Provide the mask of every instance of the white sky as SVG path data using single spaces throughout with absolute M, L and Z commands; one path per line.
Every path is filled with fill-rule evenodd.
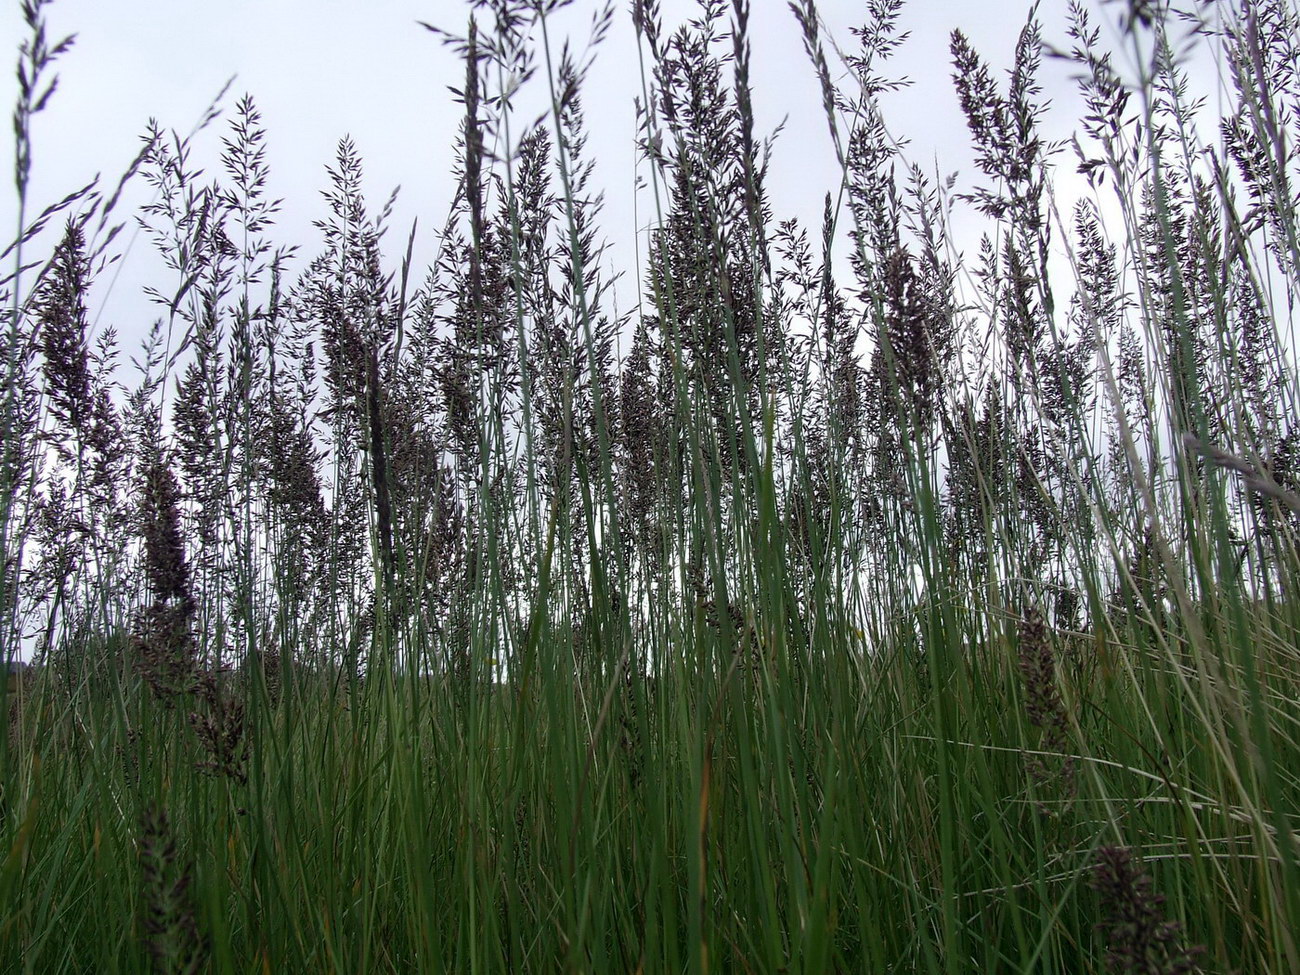
M 324 214 L 320 194 L 340 136 L 352 135 L 366 163 L 368 196 L 375 210 L 399 183 L 403 188 L 387 251 L 395 267 L 413 216 L 421 217 L 420 255 L 431 256 L 432 231 L 443 223 L 454 188 L 452 147 L 462 111 L 446 89 L 463 81 L 463 64 L 416 20 L 463 31 L 470 5 L 461 0 L 59 0 L 46 9 L 52 36 L 78 33 L 76 46 L 59 63 L 60 89 L 34 126 L 33 212 L 101 172 L 110 186 L 137 151 L 148 118 L 186 133 L 229 76 L 238 76 L 225 105 L 229 110 L 243 92 L 252 93 L 269 131 L 270 195 L 286 199 L 276 240 L 299 242 L 305 259 L 319 251 L 319 236 L 309 223 Z M 911 140 L 910 157 L 928 167 L 961 174 L 960 190 L 983 180 L 973 167 L 951 77 L 949 32 L 960 26 L 1003 81 L 1029 4 L 1012 0 L 914 0 L 903 9 L 902 26 L 912 34 L 894 62 L 894 73 L 910 76 L 914 85 L 886 101 L 886 118 L 895 134 Z M 798 215 L 816 238 L 824 193 L 836 187 L 837 175 L 817 88 L 786 0 L 751 0 L 756 122 L 761 137 L 786 118 L 786 130 L 777 144 L 769 188 L 775 219 Z M 618 0 L 616 29 L 600 52 L 583 96 L 599 180 L 608 193 L 603 230 L 619 247 L 618 265 L 628 271 L 636 173 L 634 95 L 640 90 L 627 0 Z M 138 297 L 139 283 L 169 284 L 142 236 L 130 247 L 126 267 L 98 324 L 116 324 L 130 354 L 154 314 Z M 1078 115 L 1063 65 L 1044 63 L 1043 84 L 1058 106 L 1047 131 L 1052 138 L 1068 135 Z M 863 0 L 821 0 L 819 8 L 843 48 L 853 50 L 849 28 L 863 15 Z M 15 0 L 0 0 L 0 50 L 12 66 L 24 29 Z M 1063 45 L 1065 0 L 1046 0 L 1040 12 L 1045 38 Z M 579 0 L 555 26 L 582 42 L 595 0 Z M 201 160 L 215 174 L 224 124 L 220 122 L 200 138 Z M 11 240 L 16 208 L 13 188 L 0 192 L 0 237 Z M 696 10 L 690 0 L 662 0 L 668 30 Z M 6 123 L 0 141 L 6 186 L 12 187 L 12 133 Z M 0 95 L 11 106 L 17 88 L 11 68 L 5 68 Z M 624 277 L 617 298 L 624 309 L 635 300 L 633 279 Z M 651 204 L 647 196 L 641 203 L 642 224 Z

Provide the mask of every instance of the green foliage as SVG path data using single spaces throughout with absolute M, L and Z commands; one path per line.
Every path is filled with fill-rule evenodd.
M 77 205 L 50 257 L 9 277 L 0 578 L 7 725 L 0 760 L 0 970 L 31 972 L 247 971 L 1286 972 L 1300 971 L 1300 575 L 1300 457 L 1290 305 L 1297 279 L 1295 10 L 1285 1 L 1245 4 L 1203 24 L 1203 4 L 1128 3 L 1112 53 L 1082 2 L 1071 2 L 1068 48 L 1047 47 L 1032 13 L 1016 44 L 1007 88 L 961 32 L 950 38 L 956 92 L 976 150 L 979 185 L 936 184 L 907 160 L 883 118 L 902 2 L 872 0 L 851 52 L 826 36 L 813 0 L 790 4 L 820 91 L 843 181 L 827 195 L 819 236 L 770 212 L 766 143 L 754 132 L 747 0 L 702 0 L 697 18 L 671 31 L 654 0 L 631 4 L 641 54 L 640 163 L 656 205 L 636 312 L 615 308 L 582 98 L 616 9 L 598 7 L 588 53 L 552 37 L 559 2 L 501 0 L 462 37 L 436 32 L 465 63 L 455 200 L 431 268 L 389 267 L 385 235 L 393 207 L 366 202 L 361 152 L 345 139 L 331 167 L 316 257 L 277 246 L 264 130 L 251 97 L 237 103 L 214 178 L 193 164 L 194 142 L 151 128 L 133 170 L 157 191 L 140 220 L 173 278 L 148 290 L 160 315 L 130 375 L 87 319 L 118 201 L 85 190 L 18 230 L 30 256 L 49 217 Z M 1064 208 L 1061 147 L 1046 143 L 1040 73 L 1064 60 L 1087 106 L 1072 148 L 1090 191 Z M 32 152 L 26 128 L 47 97 L 43 3 L 26 2 L 17 183 L 24 218 Z M 1191 37 L 1219 58 L 1228 86 L 1213 119 L 1193 95 L 1179 52 Z M 540 88 L 552 112 L 527 125 L 515 85 Z M 965 253 L 947 219 L 956 206 L 984 224 Z

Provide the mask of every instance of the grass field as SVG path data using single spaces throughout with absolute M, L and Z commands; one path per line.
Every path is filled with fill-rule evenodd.
M 827 37 L 813 0 L 792 2 L 842 175 L 813 227 L 769 212 L 764 137 L 754 125 L 746 0 L 703 2 L 693 23 L 664 24 L 653 0 L 596 11 L 595 32 L 630 15 L 640 44 L 642 150 L 653 224 L 633 308 L 615 307 L 581 95 L 600 72 L 551 35 L 552 3 L 497 0 L 449 44 L 464 58 L 455 199 L 429 269 L 413 267 L 361 191 L 362 159 L 340 143 L 315 242 L 278 239 L 262 122 L 250 97 L 192 138 L 221 141 L 221 169 L 196 179 L 187 141 L 152 129 L 130 174 L 154 202 L 123 215 L 111 191 L 88 190 L 44 211 L 29 196 L 32 121 L 66 52 L 45 30 L 46 3 L 28 0 L 15 123 L 20 236 L 5 256 L 3 430 L 0 476 L 0 655 L 36 666 L 10 669 L 0 756 L 0 970 L 18 972 L 466 972 L 1295 973 L 1300 968 L 1300 450 L 1292 310 L 1300 280 L 1300 15 L 1292 1 L 1070 4 L 1070 36 L 1042 39 L 1031 16 L 1005 79 L 957 32 L 945 67 L 967 119 L 977 167 L 947 187 L 909 163 L 878 103 L 890 87 L 901 0 L 863 3 L 861 31 Z M 89 316 L 122 222 L 140 219 L 166 262 L 145 347 L 122 350 Z M 1044 138 L 1043 58 L 1068 60 L 1087 108 L 1070 146 Z M 1220 69 L 1217 97 L 1201 101 L 1180 53 L 1191 42 Z M 518 77 L 553 107 L 537 126 L 506 108 Z M 951 213 L 983 229 L 955 234 Z

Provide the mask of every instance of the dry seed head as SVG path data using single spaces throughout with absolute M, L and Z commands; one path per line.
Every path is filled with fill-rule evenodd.
M 188 867 L 180 864 L 176 846 L 165 811 L 151 803 L 142 816 L 139 850 L 143 877 L 145 910 L 144 929 L 155 972 L 165 975 L 192 975 L 206 969 L 207 947 L 199 934 L 189 890 L 191 879 Z
M 1068 717 L 1056 683 L 1054 646 L 1041 611 L 1035 606 L 1030 606 L 1018 623 L 1019 666 L 1024 687 L 1026 712 L 1031 724 L 1043 730 L 1040 744 L 1045 751 L 1062 751 L 1068 744 Z M 1064 758 L 1056 771 L 1049 770 L 1041 758 L 1035 756 L 1027 762 L 1028 771 L 1041 786 L 1059 779 L 1062 793 L 1068 797 L 1075 793 L 1074 762 L 1073 756 Z
M 1027 714 L 1031 723 L 1037 727 L 1048 729 L 1064 724 L 1064 712 L 1056 686 L 1054 653 L 1042 613 L 1035 607 L 1030 607 L 1018 624 L 1019 648 L 1019 666 L 1025 690 Z
M 1179 943 L 1181 924 L 1164 918 L 1164 897 L 1154 892 L 1152 880 L 1140 860 L 1127 847 L 1103 847 L 1096 851 L 1090 886 L 1099 893 L 1106 917 L 1097 926 L 1108 944 L 1106 959 L 1110 972 L 1137 975 L 1183 975 L 1199 970 L 1195 960 L 1204 952 L 1204 947 L 1183 948 Z

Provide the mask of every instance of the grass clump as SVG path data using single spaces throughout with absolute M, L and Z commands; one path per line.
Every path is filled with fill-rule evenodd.
M 427 270 L 387 253 L 393 202 L 371 206 L 359 149 L 340 141 L 314 242 L 277 243 L 266 133 L 252 98 L 237 101 L 211 178 L 194 163 L 216 111 L 187 139 L 151 126 L 129 174 L 154 192 L 137 219 L 163 258 L 153 325 L 130 371 L 87 311 L 113 247 L 120 195 L 90 186 L 30 218 L 31 125 L 68 43 L 48 43 L 44 2 L 25 2 L 17 170 L 20 223 L 5 288 L 6 376 L 0 461 L 0 648 L 10 665 L 0 781 L 0 961 L 14 971 L 500 971 L 1300 971 L 1298 564 L 1300 472 L 1290 308 L 1300 262 L 1294 216 L 1297 15 L 1285 0 L 1226 5 L 1128 4 L 1107 49 L 1093 8 L 1072 1 L 1065 39 L 1048 39 L 1030 11 L 1005 84 L 960 31 L 950 36 L 951 69 L 979 173 L 938 182 L 908 160 L 885 120 L 903 3 L 872 2 L 850 48 L 826 34 L 814 0 L 792 3 L 840 172 L 816 228 L 772 213 L 768 140 L 756 128 L 747 0 L 707 0 L 678 28 L 649 0 L 630 5 L 640 56 L 639 147 L 651 220 L 634 308 L 617 305 L 583 97 L 601 63 L 559 37 L 562 3 L 484 2 L 463 33 L 435 32 L 464 63 L 454 200 Z M 1086 106 L 1069 154 L 1046 140 L 1042 73 L 1065 61 Z M 1178 53 L 1192 40 L 1217 61 L 1226 87 L 1211 113 Z M 587 50 L 598 50 L 621 12 L 598 4 Z

